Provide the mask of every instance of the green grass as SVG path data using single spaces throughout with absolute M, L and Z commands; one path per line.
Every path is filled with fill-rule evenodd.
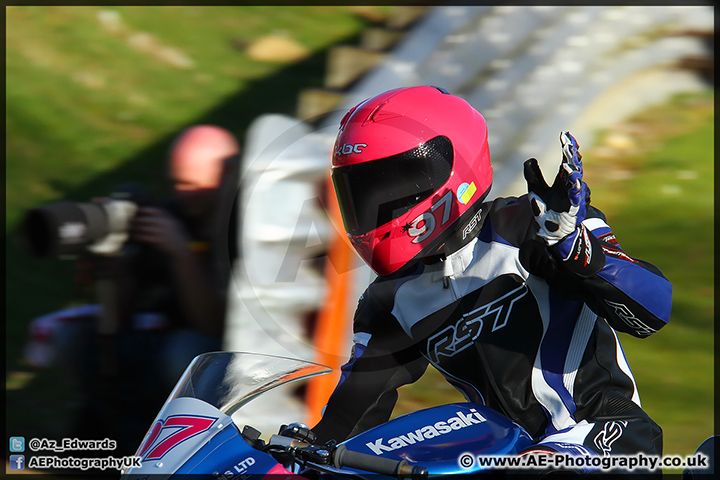
M 644 409 L 664 429 L 664 450 L 666 454 L 691 455 L 702 441 L 713 434 L 714 416 L 713 358 L 714 350 L 714 211 L 714 125 L 713 92 L 703 94 L 681 95 L 662 105 L 651 108 L 610 131 L 601 133 L 598 148 L 583 152 L 586 180 L 592 191 L 592 202 L 606 214 L 610 225 L 627 253 L 657 265 L 673 284 L 673 309 L 669 326 L 645 340 L 622 334 L 620 338 L 637 381 Z M 423 405 L 433 405 L 461 399 L 433 369 L 417 384 L 402 388 L 395 415 L 414 410 Z M 613 135 L 627 135 L 636 145 L 629 151 L 607 151 Z
M 22 211 L 30 206 L 56 198 L 125 162 L 138 151 L 170 135 L 233 95 L 254 88 L 254 95 L 233 114 L 248 121 L 253 112 L 277 107 L 276 92 L 269 88 L 264 91 L 256 82 L 282 72 L 288 66 L 277 62 L 261 62 L 250 59 L 240 47 L 261 35 L 283 33 L 313 54 L 358 33 L 366 23 L 347 7 L 16 7 L 7 8 L 6 63 L 6 134 L 7 178 L 6 232 L 15 226 Z M 193 62 L 189 69 L 162 59 L 162 48 L 171 48 Z M 156 48 L 151 52 L 133 47 L 133 40 L 144 34 L 151 35 Z M 120 23 L 119 31 L 108 30 L 99 19 L 113 11 Z M 284 82 L 287 92 L 294 94 L 305 85 L 288 72 Z M 319 86 L 324 72 L 321 58 L 312 86 Z

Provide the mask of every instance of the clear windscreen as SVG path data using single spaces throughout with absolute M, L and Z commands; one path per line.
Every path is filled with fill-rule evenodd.
M 331 368 L 318 364 L 297 359 L 252 353 L 236 352 L 212 352 L 196 357 L 184 373 L 168 399 L 166 405 L 173 399 L 187 397 L 199 399 L 213 406 L 229 416 L 259 395 L 273 388 L 289 382 L 331 372 Z

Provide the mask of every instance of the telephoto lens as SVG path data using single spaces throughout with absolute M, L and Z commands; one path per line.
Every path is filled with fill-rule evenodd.
M 117 254 L 128 237 L 129 224 L 137 209 L 137 204 L 128 200 L 110 199 L 102 202 L 81 203 L 62 201 L 42 206 L 31 210 L 26 214 L 21 227 L 22 241 L 32 255 L 42 258 L 58 258 L 75 256 L 87 251 L 100 255 L 112 255 Z

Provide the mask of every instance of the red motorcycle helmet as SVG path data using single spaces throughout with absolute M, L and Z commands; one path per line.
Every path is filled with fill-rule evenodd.
M 487 127 L 484 117 L 464 100 L 437 87 L 420 86 L 391 90 L 364 101 L 349 111 L 342 120 L 334 148 L 331 173 L 345 228 L 353 246 L 366 263 L 379 275 L 388 275 L 413 264 L 418 260 L 435 253 L 454 232 L 469 233 L 478 223 L 480 207 L 492 184 L 492 171 L 487 140 Z

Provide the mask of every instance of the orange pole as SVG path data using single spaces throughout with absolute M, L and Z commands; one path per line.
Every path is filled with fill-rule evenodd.
M 333 368 L 334 373 L 313 378 L 309 382 L 306 399 L 307 413 L 307 423 L 311 428 L 321 419 L 321 413 L 340 377 L 340 368 L 347 358 L 346 343 L 344 339 L 351 320 L 347 315 L 351 276 L 351 268 L 353 257 L 352 249 L 346 237 L 336 236 L 332 241 L 325 269 L 325 276 L 327 288 L 326 299 L 319 313 L 314 336 L 314 346 L 316 350 L 316 362 Z M 330 220 L 337 231 L 344 232 L 340 210 L 334 195 L 329 195 Z M 329 182 L 328 188 L 333 192 L 333 185 Z

